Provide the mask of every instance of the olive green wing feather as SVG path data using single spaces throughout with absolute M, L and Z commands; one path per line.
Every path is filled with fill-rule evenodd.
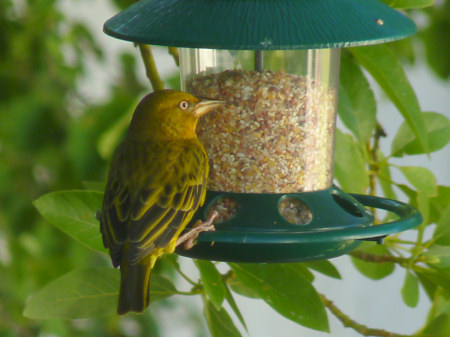
M 127 230 L 131 204 L 132 182 L 129 174 L 132 170 L 132 166 L 126 146 L 123 142 L 116 150 L 112 158 L 105 190 L 100 221 L 100 230 L 102 234 L 103 242 L 104 246 L 110 250 L 111 257 L 114 267 L 119 267 L 121 259 L 123 247 L 126 242 L 128 237 Z
M 110 249 L 111 257 L 115 266 L 120 265 L 123 246 L 127 241 L 130 245 L 132 258 L 134 263 L 157 247 L 165 247 L 172 239 L 176 233 L 188 223 L 196 209 L 203 203 L 206 191 L 205 187 L 208 173 L 208 166 L 206 154 L 200 144 L 196 141 L 185 143 L 174 142 L 131 146 L 126 153 L 118 148 L 114 157 L 107 184 L 102 212 L 101 229 L 105 246 Z M 132 167 L 126 162 L 128 157 L 134 158 L 127 160 L 136 166 Z

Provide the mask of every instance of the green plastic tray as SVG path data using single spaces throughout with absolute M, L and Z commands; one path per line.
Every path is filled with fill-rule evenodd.
M 329 189 L 315 192 L 284 194 L 248 194 L 213 192 L 208 192 L 206 205 L 197 212 L 197 218 L 205 218 L 208 207 L 219 197 L 232 197 L 239 203 L 239 209 L 235 217 L 225 222 L 217 224 L 215 231 L 200 233 L 195 246 L 188 251 L 180 247 L 176 249 L 177 254 L 193 258 L 233 262 L 298 262 L 336 257 L 355 249 L 364 240 L 380 241 L 383 237 L 413 228 L 421 223 L 422 217 L 416 208 L 402 202 L 379 197 L 355 194 L 347 194 L 334 186 Z M 287 196 L 299 199 L 310 208 L 313 215 L 312 221 L 304 225 L 294 225 L 284 220 L 278 211 L 278 200 Z M 398 216 L 398 220 L 387 223 L 374 225 L 372 215 L 366 207 L 376 208 L 392 212 Z

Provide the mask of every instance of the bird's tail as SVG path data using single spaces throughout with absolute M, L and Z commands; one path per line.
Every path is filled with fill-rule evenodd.
M 124 315 L 130 311 L 137 312 L 143 312 L 149 304 L 150 299 L 149 296 L 149 289 L 151 269 L 150 256 L 146 256 L 141 260 L 133 265 L 126 257 L 120 268 L 121 270 L 121 280 L 117 313 L 120 315 Z

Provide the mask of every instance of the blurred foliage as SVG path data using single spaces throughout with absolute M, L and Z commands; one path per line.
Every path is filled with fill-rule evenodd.
M 79 320 L 63 320 L 55 318 L 93 317 L 99 314 L 88 311 L 94 305 L 106 315 L 109 311 L 101 306 L 116 298 L 110 292 L 93 302 L 81 301 L 93 291 L 87 285 L 110 280 L 111 291 L 116 288 L 115 270 L 101 271 L 110 266 L 108 256 L 86 248 L 104 249 L 71 231 L 70 220 L 98 235 L 94 211 L 98 208 L 102 194 L 92 191 L 48 193 L 52 191 L 83 189 L 102 191 L 109 155 L 123 133 L 137 100 L 146 88 L 136 77 L 137 54 L 119 54 L 107 97 L 99 102 L 90 102 L 83 96 L 80 84 L 87 75 L 87 61 L 92 61 L 101 69 L 106 69 L 108 58 L 85 23 L 74 21 L 61 12 L 58 0 L 1 0 L 0 5 L 0 276 L 0 336 L 150 336 L 160 336 L 162 327 L 156 323 L 161 313 L 177 309 L 172 301 L 164 301 L 165 297 L 177 294 L 192 295 L 201 294 L 204 304 L 204 322 L 197 310 L 187 310 L 179 319 L 198 336 L 205 336 L 206 325 L 212 336 L 238 336 L 246 329 L 244 318 L 234 300 L 232 292 L 253 298 L 262 298 L 278 313 L 302 325 L 323 331 L 329 330 L 325 308 L 356 330 L 394 336 L 377 329 L 365 330 L 349 319 L 311 285 L 314 277 L 310 270 L 340 279 L 339 271 L 328 261 L 299 264 L 242 267 L 232 263 L 224 274 L 213 263 L 197 262 L 200 280 L 191 280 L 182 273 L 175 256 L 167 256 L 159 262 L 152 281 L 152 305 L 144 315 L 130 315 L 124 318 L 113 316 Z M 429 8 L 430 0 L 383 0 L 392 7 L 407 8 L 410 14 L 426 18 L 416 37 L 376 47 L 353 48 L 343 53 L 339 115 L 351 133 L 338 132 L 335 175 L 340 184 L 350 192 L 374 192 L 378 183 L 386 197 L 394 198 L 400 190 L 422 211 L 425 221 L 417 230 L 417 241 L 405 242 L 398 235 L 388 238 L 384 246 L 364 245 L 351 255 L 355 268 L 370 279 L 379 280 L 391 274 L 396 266 L 405 268 L 405 279 L 401 292 L 405 305 L 415 307 L 419 299 L 418 288 L 422 287 L 432 303 L 419 335 L 450 336 L 450 264 L 449 259 L 450 187 L 437 185 L 433 173 L 421 167 L 397 166 L 390 163 L 391 156 L 400 158 L 439 150 L 449 143 L 449 120 L 440 112 L 422 113 L 404 72 L 401 62 L 413 64 L 426 60 L 432 72 L 445 81 L 450 78 L 450 0 L 441 1 Z M 405 118 L 392 144 L 391 153 L 382 154 L 377 145 L 383 134 L 376 117 L 376 103 L 367 78 L 369 73 Z M 179 291 L 173 284 L 181 276 L 194 285 L 189 292 Z M 391 170 L 401 170 L 409 185 L 391 181 Z M 117 9 L 129 6 L 134 0 L 112 0 Z M 232 309 L 244 329 L 238 330 L 227 310 Z M 427 227 L 433 230 L 433 237 L 426 241 L 423 234 Z M 61 302 L 67 293 L 75 289 L 78 295 Z M 48 223 L 44 220 L 32 206 L 33 200 Z M 177 83 L 176 78 L 167 78 L 165 83 Z M 23 317 L 24 312 L 27 317 L 56 319 L 34 320 Z
M 39 322 L 24 318 L 22 312 L 28 296 L 62 274 L 74 268 L 89 265 L 109 265 L 107 260 L 74 242 L 61 232 L 45 223 L 32 206 L 32 201 L 41 195 L 53 190 L 82 187 L 83 180 L 104 180 L 107 161 L 103 160 L 97 150 L 98 135 L 108 128 L 129 109 L 144 88 L 135 77 L 136 57 L 129 55 L 120 55 L 121 68 L 118 73 L 118 80 L 109 87 L 109 98 L 103 102 L 94 104 L 87 102 L 78 89 L 78 84 L 86 75 L 86 64 L 88 57 L 99 65 L 104 63 L 105 58 L 98 43 L 84 23 L 69 20 L 60 12 L 57 0 L 12 1 L 0 1 L 0 224 L 0 273 L 2 277 L 0 284 L 0 336 L 36 336 L 45 333 L 61 336 L 121 336 L 115 319 L 81 323 L 51 320 Z
M 428 24 L 420 32 L 419 36 L 422 40 L 423 43 L 427 61 L 429 66 L 434 72 L 438 76 L 443 79 L 449 79 L 450 77 L 450 25 L 450 0 L 444 0 L 439 2 L 440 4 L 425 9 L 424 12 L 427 16 Z

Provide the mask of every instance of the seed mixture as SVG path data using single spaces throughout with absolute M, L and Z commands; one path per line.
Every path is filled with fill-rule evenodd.
M 236 214 L 239 207 L 238 203 L 234 198 L 225 197 L 217 200 L 208 208 L 207 213 L 207 217 L 210 217 L 213 211 L 217 211 L 218 215 L 214 221 L 218 223 L 224 222 L 233 218 Z
M 309 223 L 312 219 L 312 214 L 309 208 L 301 201 L 297 199 L 291 198 L 284 198 L 279 204 L 279 211 L 283 218 L 289 222 L 298 225 L 305 224 Z
M 284 72 L 236 70 L 228 70 L 220 73 L 209 74 L 195 78 L 187 87 L 188 91 L 197 96 L 224 100 L 231 103 L 206 115 L 200 119 L 197 128 L 198 137 L 204 146 L 210 161 L 210 172 L 208 190 L 223 191 L 245 193 L 287 193 L 319 190 L 327 188 L 331 185 L 333 159 L 332 154 L 335 118 L 335 93 L 319 83 L 301 76 L 289 74 Z

